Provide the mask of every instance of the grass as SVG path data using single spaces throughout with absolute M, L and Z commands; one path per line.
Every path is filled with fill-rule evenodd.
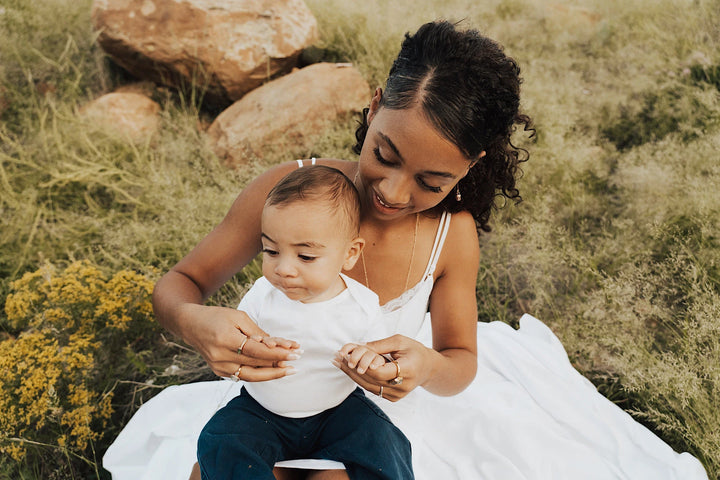
M 336 0 L 307 0 L 320 25 L 319 46 L 322 59 L 353 62 L 372 86 L 381 86 L 404 33 L 433 18 L 462 20 L 501 42 L 523 67 L 523 108 L 534 117 L 539 132 L 532 144 L 518 135 L 518 141 L 532 152 L 519 185 L 524 201 L 496 212 L 493 233 L 482 236 L 478 302 L 481 321 L 501 320 L 512 324 L 526 311 L 545 321 L 561 339 L 574 365 L 606 394 L 679 451 L 689 451 L 701 460 L 711 478 L 720 478 L 720 412 L 720 236 L 720 167 L 716 160 L 719 147 L 720 4 L 708 0 L 610 1 L 593 0 L 542 2 L 538 0 L 351 2 Z M 230 172 L 212 155 L 197 124 L 208 120 L 200 105 L 201 92 L 155 91 L 154 98 L 161 104 L 161 126 L 157 136 L 137 145 L 82 120 L 76 112 L 83 103 L 126 82 L 128 78 L 109 64 L 95 43 L 89 24 L 89 1 L 48 0 L 38 3 L 3 0 L 0 16 L 0 294 L 3 304 L 12 280 L 49 262 L 62 266 L 83 258 L 110 273 L 123 269 L 163 271 L 180 258 L 220 220 L 243 184 L 270 164 L 298 157 L 323 156 L 349 158 L 355 119 L 345 119 L 321 134 L 309 150 L 278 152 Z M 189 381 L 209 376 L 198 356 L 171 344 L 171 355 L 149 369 L 137 402 L 155 392 L 150 383 Z M 214 297 L 213 303 L 233 303 L 247 280 L 258 275 L 257 263 Z M 14 465 L 2 460 L 0 470 L 19 478 L 41 478 L 44 467 L 37 464 Z M 87 476 L 103 477 L 96 464 L 108 438 L 86 462 L 69 456 L 57 464 L 87 463 Z M 4 339 L 19 334 L 0 317 Z M 64 467 L 55 478 L 72 478 L 78 467 Z M 173 365 L 181 375 L 162 376 Z M 138 403 L 122 406 L 128 416 Z

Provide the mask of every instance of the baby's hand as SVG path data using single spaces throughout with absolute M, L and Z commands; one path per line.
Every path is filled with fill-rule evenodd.
M 299 343 L 292 341 L 279 337 L 266 336 L 262 336 L 256 335 L 256 336 L 249 337 L 253 340 L 263 344 L 270 348 L 280 347 L 296 351 L 293 353 L 300 354 L 304 352 L 299 348 Z
M 336 354 L 333 362 L 338 368 L 344 360 L 348 367 L 354 369 L 360 374 L 364 374 L 368 369 L 373 370 L 385 364 L 386 360 L 380 355 L 365 345 L 351 344 L 344 345 Z

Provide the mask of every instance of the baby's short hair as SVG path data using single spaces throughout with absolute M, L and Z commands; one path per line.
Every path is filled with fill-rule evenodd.
M 350 233 L 355 236 L 359 233 L 360 215 L 360 199 L 357 189 L 350 179 L 338 169 L 321 165 L 314 165 L 296 169 L 281 179 L 268 194 L 265 204 L 266 207 L 287 205 L 299 201 L 317 201 L 326 202 L 332 211 L 341 213 Z

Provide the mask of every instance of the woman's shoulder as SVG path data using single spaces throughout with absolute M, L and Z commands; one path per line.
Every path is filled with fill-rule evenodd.
M 343 172 L 347 176 L 351 178 L 355 173 L 357 169 L 357 161 L 353 161 L 341 159 L 329 158 L 321 158 L 316 160 L 318 163 L 326 166 L 335 168 Z
M 446 242 L 450 242 L 453 246 L 471 245 L 478 246 L 478 239 L 477 226 L 475 220 L 470 212 L 466 211 L 461 211 L 452 214 L 447 236 Z
M 447 234 L 440 258 L 440 264 L 446 266 L 454 264 L 465 265 L 478 263 L 479 259 L 479 245 L 477 229 L 475 221 L 472 215 L 466 211 L 462 211 L 452 214 Z

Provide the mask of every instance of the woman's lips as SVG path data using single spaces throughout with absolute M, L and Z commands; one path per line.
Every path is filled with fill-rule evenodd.
M 389 205 L 382 200 L 380 196 L 376 193 L 373 194 L 374 205 L 376 209 L 382 213 L 387 214 L 394 214 L 401 210 L 402 208 Z

